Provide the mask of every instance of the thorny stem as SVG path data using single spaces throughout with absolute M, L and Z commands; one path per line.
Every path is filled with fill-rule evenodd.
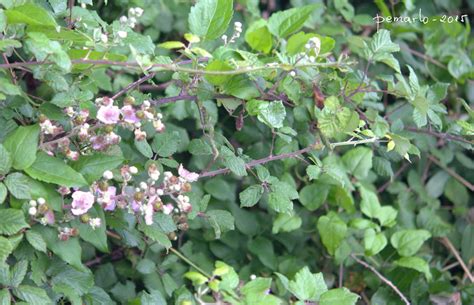
M 390 280 L 385 277 L 378 271 L 374 267 L 370 265 L 366 262 L 360 259 L 355 255 L 351 253 L 351 257 L 358 263 L 373 272 L 380 280 L 386 284 L 397 293 L 402 300 L 406 305 L 410 305 L 411 304 L 404 294 L 398 289 L 398 287 L 393 284 Z

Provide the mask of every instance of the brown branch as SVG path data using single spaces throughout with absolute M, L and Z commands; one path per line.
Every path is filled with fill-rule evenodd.
M 402 48 L 403 49 L 416 56 L 425 60 L 426 61 L 430 62 L 439 67 L 444 69 L 448 69 L 447 68 L 445 65 L 431 57 L 423 53 L 412 49 L 408 47 L 403 45 Z
M 377 193 L 381 193 L 387 189 L 393 182 L 396 178 L 402 174 L 409 166 L 410 164 L 408 163 L 404 163 L 397 171 L 394 175 L 393 177 L 392 177 L 382 185 L 382 186 L 377 189 Z
M 156 75 L 156 72 L 153 72 L 149 74 L 142 77 L 136 81 L 128 85 L 111 97 L 112 99 L 116 99 L 130 90 L 138 86 L 144 82 L 152 78 Z
M 424 129 L 420 129 L 413 127 L 405 127 L 406 130 L 418 133 L 422 133 L 430 135 L 438 138 L 443 139 L 451 140 L 465 143 L 473 145 L 474 141 L 467 140 L 462 137 L 447 133 L 441 133 L 430 130 Z
M 405 296 L 398 288 L 398 287 L 393 284 L 390 280 L 385 277 L 378 271 L 375 268 L 364 261 L 360 259 L 355 255 L 351 253 L 351 257 L 358 263 L 371 271 L 383 282 L 388 285 L 391 289 L 395 291 L 406 305 L 410 305 L 411 304 L 407 298 Z
M 456 249 L 451 242 L 447 237 L 443 237 L 441 238 L 440 239 L 441 243 L 447 248 L 448 248 L 450 252 L 454 255 L 456 259 L 459 263 L 467 276 L 471 282 L 472 283 L 474 283 L 474 277 Z
M 462 184 L 468 188 L 471 192 L 474 191 L 474 185 L 469 182 L 453 170 L 442 163 L 435 157 L 431 155 L 427 158 L 447 172 L 450 175 L 457 180 Z

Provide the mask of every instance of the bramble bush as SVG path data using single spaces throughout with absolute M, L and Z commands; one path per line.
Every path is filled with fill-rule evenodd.
M 469 20 L 452 17 L 473 11 L 472 1 L 370 1 L 264 0 L 116 0 L 112 1 L 70 0 L 0 0 L 0 273 L 0 304 L 165 304 L 188 305 L 221 304 L 263 305 L 282 304 L 344 305 L 365 304 L 474 304 L 474 222 L 473 201 L 474 70 L 472 63 L 474 48 Z M 394 16 L 415 17 L 429 15 L 431 22 L 387 22 Z

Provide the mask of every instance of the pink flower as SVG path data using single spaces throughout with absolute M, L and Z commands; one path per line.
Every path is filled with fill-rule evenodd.
M 153 223 L 153 217 L 154 211 L 153 206 L 151 202 L 148 202 L 146 206 L 145 207 L 144 212 L 145 216 L 144 214 L 145 221 L 147 225 L 152 225 Z
M 118 107 L 113 105 L 110 105 L 106 106 L 101 106 L 97 113 L 97 119 L 106 124 L 116 124 L 119 120 L 120 111 Z
M 53 211 L 49 210 L 44 214 L 44 217 L 46 224 L 53 225 L 55 222 L 55 216 Z
M 100 198 L 102 202 L 104 210 L 109 211 L 113 211 L 116 207 L 116 203 L 115 199 L 116 193 L 116 187 L 112 186 L 109 186 L 107 190 L 107 191 L 104 192 L 99 189 L 98 193 L 99 191 Z
M 139 118 L 136 117 L 136 112 L 134 108 L 130 105 L 126 105 L 121 108 L 122 115 L 125 122 L 130 123 L 136 123 L 140 121 Z
M 182 164 L 180 164 L 178 171 L 179 175 L 183 178 L 188 182 L 194 182 L 198 180 L 199 176 L 199 174 L 192 172 L 189 171 L 185 169 L 184 168 Z
M 167 204 L 163 206 L 163 213 L 167 215 L 171 214 L 174 208 L 175 207 L 171 204 Z
M 72 195 L 73 200 L 72 203 L 72 207 L 71 212 L 75 215 L 81 215 L 87 213 L 87 212 L 92 206 L 94 202 L 94 197 L 92 193 L 88 192 L 79 191 L 75 191 Z

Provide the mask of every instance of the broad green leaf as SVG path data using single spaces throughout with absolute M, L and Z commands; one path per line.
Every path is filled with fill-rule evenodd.
M 0 305 L 10 305 L 12 300 L 8 289 L 6 288 L 4 288 L 0 290 Z
M 212 154 L 212 150 L 209 144 L 207 144 L 204 140 L 200 139 L 194 139 L 189 143 L 188 148 L 189 152 L 194 155 L 210 155 Z
M 18 199 L 30 199 L 31 197 L 30 190 L 28 182 L 28 179 L 24 174 L 17 172 L 8 175 L 4 181 L 5 184 L 10 194 L 17 198 Z
M 372 163 L 373 153 L 371 149 L 366 147 L 361 146 L 350 150 L 343 155 L 342 159 L 346 166 L 349 172 L 353 174 L 356 178 L 360 180 L 366 178 L 369 172 L 372 167 Z
M 11 277 L 10 286 L 17 287 L 22 283 L 25 277 L 28 267 L 28 261 L 26 260 L 20 260 L 15 264 L 10 273 Z
M 77 220 L 73 222 L 75 227 L 79 229 L 79 235 L 81 239 L 92 244 L 94 246 L 100 251 L 105 253 L 109 252 L 108 247 L 106 231 L 106 224 L 105 217 L 103 209 L 96 205 L 87 212 L 90 217 L 99 218 L 101 221 L 101 225 L 94 229 L 87 223 L 82 223 L 81 221 Z
M 92 288 L 94 284 L 94 278 L 92 273 L 89 269 L 83 270 L 78 270 L 69 266 L 64 266 L 53 278 L 51 282 L 54 288 L 60 288 L 72 289 L 77 295 L 81 296 L 88 292 Z
M 71 70 L 72 64 L 70 59 L 67 53 L 63 49 L 59 42 L 50 40 L 45 34 L 36 32 L 29 32 L 28 35 L 29 38 L 25 41 L 25 45 L 34 55 L 38 61 L 43 61 L 47 59 L 52 61 L 60 68 L 65 72 L 69 72 Z
M 145 139 L 138 141 L 139 140 L 134 140 L 134 145 L 137 150 L 144 156 L 150 159 L 153 157 L 153 152 L 151 147 L 146 139 Z
M 400 48 L 398 44 L 392 42 L 390 37 L 390 33 L 388 30 L 382 29 L 378 31 L 377 31 L 375 35 L 374 35 L 370 44 L 370 49 L 373 53 L 373 58 L 374 60 L 378 60 L 378 56 L 385 55 L 383 54 L 397 52 L 401 49 Z
M 381 207 L 377 194 L 370 190 L 364 187 L 360 187 L 360 192 L 362 200 L 361 201 L 361 210 L 363 214 L 371 218 L 376 218 Z
M 39 251 L 46 253 L 47 249 L 46 243 L 43 238 L 42 235 L 37 232 L 33 230 L 28 230 L 25 235 L 27 240 L 32 247 Z
M 42 7 L 32 3 L 28 3 L 23 5 L 12 8 L 5 11 L 5 15 L 7 16 L 7 20 L 9 24 L 15 24 L 22 23 L 30 25 L 47 26 L 52 26 L 54 27 L 58 25 L 55 20 L 49 12 Z
M 407 257 L 416 254 L 425 241 L 431 237 L 431 233 L 426 230 L 406 229 L 404 230 L 399 230 L 393 234 L 390 240 L 392 245 L 397 251 L 401 256 Z
M 149 238 L 154 241 L 158 243 L 167 249 L 171 248 L 172 246 L 171 242 L 167 235 L 163 232 L 156 226 L 144 225 L 144 224 L 139 226 L 140 230 Z
M 224 84 L 234 77 L 232 75 L 222 74 L 218 74 L 219 71 L 224 72 L 233 70 L 232 66 L 228 64 L 228 63 L 224 61 L 219 59 L 215 59 L 206 66 L 206 71 L 214 72 L 215 71 L 217 73 L 210 74 L 206 74 L 205 77 L 208 82 L 214 85 L 219 86 Z
M 306 169 L 306 173 L 308 176 L 310 180 L 314 180 L 318 179 L 322 171 L 322 170 L 321 166 L 315 165 L 309 165 Z
M 286 111 L 282 101 L 273 101 L 271 102 L 263 102 L 259 107 L 258 118 L 261 122 L 265 124 L 271 128 L 279 128 L 283 127 L 283 122 L 286 116 Z
M 271 33 L 276 36 L 280 38 L 284 38 L 297 31 L 302 28 L 304 24 L 308 19 L 314 10 L 315 10 L 321 6 L 316 4 L 292 8 L 287 10 L 274 13 L 270 16 L 268 23 L 268 27 Z
M 474 259 L 474 225 L 470 225 L 466 226 L 464 230 L 462 235 L 461 248 L 461 252 L 462 256 L 465 261 L 470 261 L 473 257 Z
M 249 45 L 253 49 L 262 52 L 266 54 L 269 53 L 272 48 L 273 44 L 273 39 L 271 34 L 268 28 L 266 20 L 261 19 L 250 25 L 245 34 L 245 40 Z
M 268 200 L 268 204 L 271 209 L 279 213 L 288 213 L 292 211 L 293 209 L 293 205 L 292 201 L 288 198 L 286 194 L 278 191 L 273 191 L 269 193 Z
M 192 33 L 197 35 L 206 40 L 212 40 L 221 36 L 227 29 L 233 15 L 233 0 L 198 0 L 196 4 L 191 9 L 188 19 L 189 26 Z
M 181 141 L 180 137 L 179 132 L 175 131 L 167 131 L 163 133 L 157 133 L 154 137 L 153 141 L 151 145 L 153 151 L 162 157 L 168 157 L 176 152 Z
M 400 267 L 408 268 L 416 270 L 419 272 L 423 273 L 428 281 L 430 281 L 432 277 L 428 263 L 423 259 L 419 257 L 402 257 L 394 262 L 394 264 Z
M 4 183 L 0 182 L 0 204 L 2 204 L 5 200 L 8 194 L 8 192 L 6 186 L 5 187 Z
M 15 169 L 22 170 L 32 165 L 35 161 L 39 138 L 39 133 L 40 129 L 38 125 L 32 125 L 27 127 L 21 126 L 19 127 L 5 139 L 4 146 L 9 153 L 12 159 L 12 164 Z
M 211 210 L 206 212 L 208 222 L 214 230 L 215 235 L 218 240 L 222 234 L 235 228 L 234 223 L 235 222 L 234 218 L 230 212 L 223 210 Z
M 234 153 L 227 147 L 222 145 L 221 150 L 221 156 L 223 157 L 224 165 L 228 168 L 229 168 L 231 172 L 238 176 L 242 177 L 243 176 L 247 176 L 246 165 L 245 161 L 241 158 L 234 155 Z
M 27 302 L 27 304 L 32 305 L 39 305 L 52 304 L 51 300 L 48 296 L 45 290 L 40 288 L 26 285 L 20 285 L 20 286 L 14 289 L 13 290 L 14 295 L 23 300 Z
M 354 305 L 356 304 L 359 297 L 358 295 L 351 292 L 346 288 L 338 288 L 336 289 L 332 289 L 328 291 L 323 294 L 322 295 L 320 299 L 319 305 Z
M 310 211 L 316 210 L 323 205 L 327 198 L 330 190 L 330 186 L 320 183 L 314 183 L 305 186 L 300 190 L 299 195 L 299 200 L 303 206 L 304 206 Z
M 260 236 L 254 239 L 250 240 L 248 244 L 248 248 L 250 252 L 257 256 L 260 261 L 267 267 L 273 270 L 275 270 L 277 264 L 277 260 L 275 255 L 273 243 L 268 239 L 264 237 Z
M 322 294 L 329 290 L 328 289 L 323 277 L 323 273 L 312 274 L 307 266 L 299 271 L 296 274 L 293 280 L 288 283 L 288 290 L 297 297 L 300 301 L 319 301 Z
M 319 35 L 314 33 L 309 33 L 299 32 L 289 37 L 288 42 L 286 49 L 289 55 L 293 55 L 292 56 L 305 51 L 305 46 L 309 39 L 316 37 L 320 39 L 321 44 L 319 52 L 321 54 L 329 53 L 333 49 L 335 45 L 335 41 L 333 38 Z M 315 55 L 314 51 L 310 51 L 310 55 Z
M 82 175 L 86 179 L 89 184 L 101 178 L 104 172 L 108 170 L 112 170 L 116 168 L 121 165 L 124 159 L 121 155 L 108 155 L 100 153 L 94 153 L 96 154 L 85 156 L 81 156 L 77 162 L 72 163 L 71 167 Z
M 49 227 L 38 226 L 34 228 L 38 233 L 42 235 L 49 249 L 60 258 L 74 267 L 78 269 L 82 269 L 83 267 L 81 259 L 82 249 L 80 245 L 78 237 L 71 237 L 66 241 L 62 241 L 58 239 L 57 230 Z
M 0 236 L 0 268 L 1 268 L 7 258 L 13 250 L 13 248 L 10 242 L 7 238 Z
M 364 242 L 365 254 L 368 256 L 376 255 L 377 254 L 384 249 L 387 244 L 387 239 L 384 233 L 382 232 L 377 233 L 374 229 L 370 228 L 365 231 L 364 238 Z
M 22 210 L 12 209 L 0 209 L 0 234 L 7 235 L 13 235 L 17 233 L 21 230 L 29 227 L 30 226 L 26 223 L 24 214 Z
M 345 238 L 347 233 L 347 226 L 345 222 L 336 214 L 333 212 L 331 212 L 326 215 L 319 218 L 317 224 L 317 228 L 323 244 L 331 255 L 334 255 L 337 249 Z
M 260 199 L 264 192 L 264 190 L 262 186 L 258 184 L 256 184 L 247 188 L 239 194 L 240 202 L 240 206 L 243 207 L 251 207 L 255 205 Z
M 88 184 L 84 177 L 69 166 L 65 164 L 62 160 L 54 157 L 49 156 L 41 151 L 38 156 L 35 162 L 28 168 L 24 171 L 31 177 L 38 180 L 63 186 L 72 187 L 79 187 L 84 186 Z M 54 168 L 54 171 L 50 170 Z
M 12 159 L 10 154 L 2 144 L 0 144 L 0 175 L 5 175 L 9 172 L 12 165 Z
M 293 215 L 285 213 L 280 213 L 276 218 L 274 221 L 272 229 L 272 233 L 274 234 L 278 234 L 280 232 L 290 232 L 296 230 L 300 228 L 302 224 L 302 218 L 297 215 Z

